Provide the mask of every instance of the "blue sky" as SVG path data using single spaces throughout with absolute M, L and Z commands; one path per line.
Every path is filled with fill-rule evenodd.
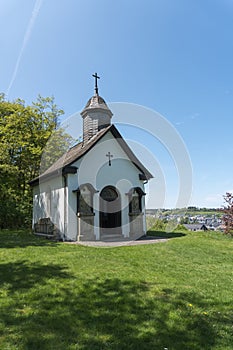
M 97 1 L 91 0 L 0 0 L 0 40 L 1 44 L 0 71 L 0 91 L 7 93 L 10 100 L 20 97 L 30 104 L 39 93 L 43 96 L 54 96 L 57 103 L 65 112 L 65 118 L 82 109 L 88 99 L 93 93 L 93 80 L 91 76 L 96 70 L 101 77 L 99 84 L 100 92 L 107 102 L 124 102 L 138 104 L 158 112 L 174 126 L 184 141 L 190 155 L 193 171 L 193 195 L 189 204 L 204 207 L 218 207 L 223 204 L 222 195 L 227 191 L 233 191 L 233 144 L 232 140 L 233 120 L 233 0 L 120 0 L 116 1 L 102 0 Z M 178 181 L 175 167 L 163 146 L 157 142 L 150 140 L 143 133 L 131 131 L 119 126 L 124 136 L 131 138 L 135 137 L 153 153 L 163 171 L 167 185 L 165 206 L 174 207 L 176 203 Z M 154 207 L 153 194 L 160 185 L 155 179 L 151 186 L 149 206 Z

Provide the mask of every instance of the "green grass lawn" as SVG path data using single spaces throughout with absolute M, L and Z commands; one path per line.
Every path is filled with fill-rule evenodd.
M 229 350 L 233 348 L 233 239 L 217 233 L 177 233 L 165 243 L 113 248 L 95 248 L 52 242 L 34 237 L 30 234 L 23 232 L 1 231 L 0 236 L 0 350 L 48 350 L 73 350 L 77 349 L 94 350 L 100 349 L 167 350 Z M 149 232 L 159 236 L 164 233 Z

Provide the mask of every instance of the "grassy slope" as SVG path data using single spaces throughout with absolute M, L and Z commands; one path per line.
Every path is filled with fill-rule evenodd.
M 170 240 L 166 243 L 118 248 L 94 248 L 51 242 L 33 237 L 23 232 L 0 232 L 0 349 L 8 350 L 43 349 L 60 350 L 89 349 L 133 349 L 206 350 L 232 350 L 233 298 L 232 292 L 233 282 L 232 270 L 233 260 L 233 240 L 216 233 L 191 233 Z

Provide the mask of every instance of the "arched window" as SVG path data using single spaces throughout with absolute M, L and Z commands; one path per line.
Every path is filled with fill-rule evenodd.
M 142 196 L 146 195 L 145 194 L 140 187 L 135 187 L 131 189 L 127 194 L 129 197 L 129 214 L 134 215 L 140 214 L 142 211 Z
M 77 192 L 77 212 L 78 216 L 87 215 L 93 215 L 93 194 L 97 192 L 91 184 L 82 184 L 84 185 L 80 185 L 80 187 L 76 190 L 72 192 Z
M 134 189 L 130 203 L 130 212 L 136 213 L 140 213 L 141 211 L 141 199 L 137 191 Z
M 86 214 L 94 212 L 93 211 L 93 207 L 92 194 L 90 190 L 89 190 L 87 186 L 83 186 L 80 190 L 79 196 L 78 200 L 79 200 L 78 212 L 82 213 L 86 213 Z
M 116 190 L 112 187 L 110 186 L 108 186 L 106 187 L 102 190 L 100 195 L 102 199 L 108 202 L 110 202 L 114 201 L 118 198 L 118 194 Z

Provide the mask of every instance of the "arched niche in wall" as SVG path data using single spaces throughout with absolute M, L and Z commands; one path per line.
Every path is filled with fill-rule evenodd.
M 128 196 L 129 200 L 129 214 L 132 215 L 140 215 L 138 214 L 142 213 L 142 197 L 146 195 L 146 193 L 139 187 L 132 187 L 129 192 L 125 194 Z
M 128 209 L 129 207 L 129 220 L 130 228 L 129 237 L 133 238 L 134 239 L 141 236 L 145 234 L 143 230 L 143 216 L 144 214 L 142 210 L 143 209 L 142 202 L 142 198 L 146 193 L 139 187 L 134 187 L 130 189 L 130 190 L 126 195 L 128 196 L 129 202 Z
M 77 215 L 79 216 L 83 216 L 94 215 L 93 208 L 93 198 L 94 194 L 98 192 L 90 183 L 86 183 L 81 185 L 75 190 L 72 192 L 77 193 Z

